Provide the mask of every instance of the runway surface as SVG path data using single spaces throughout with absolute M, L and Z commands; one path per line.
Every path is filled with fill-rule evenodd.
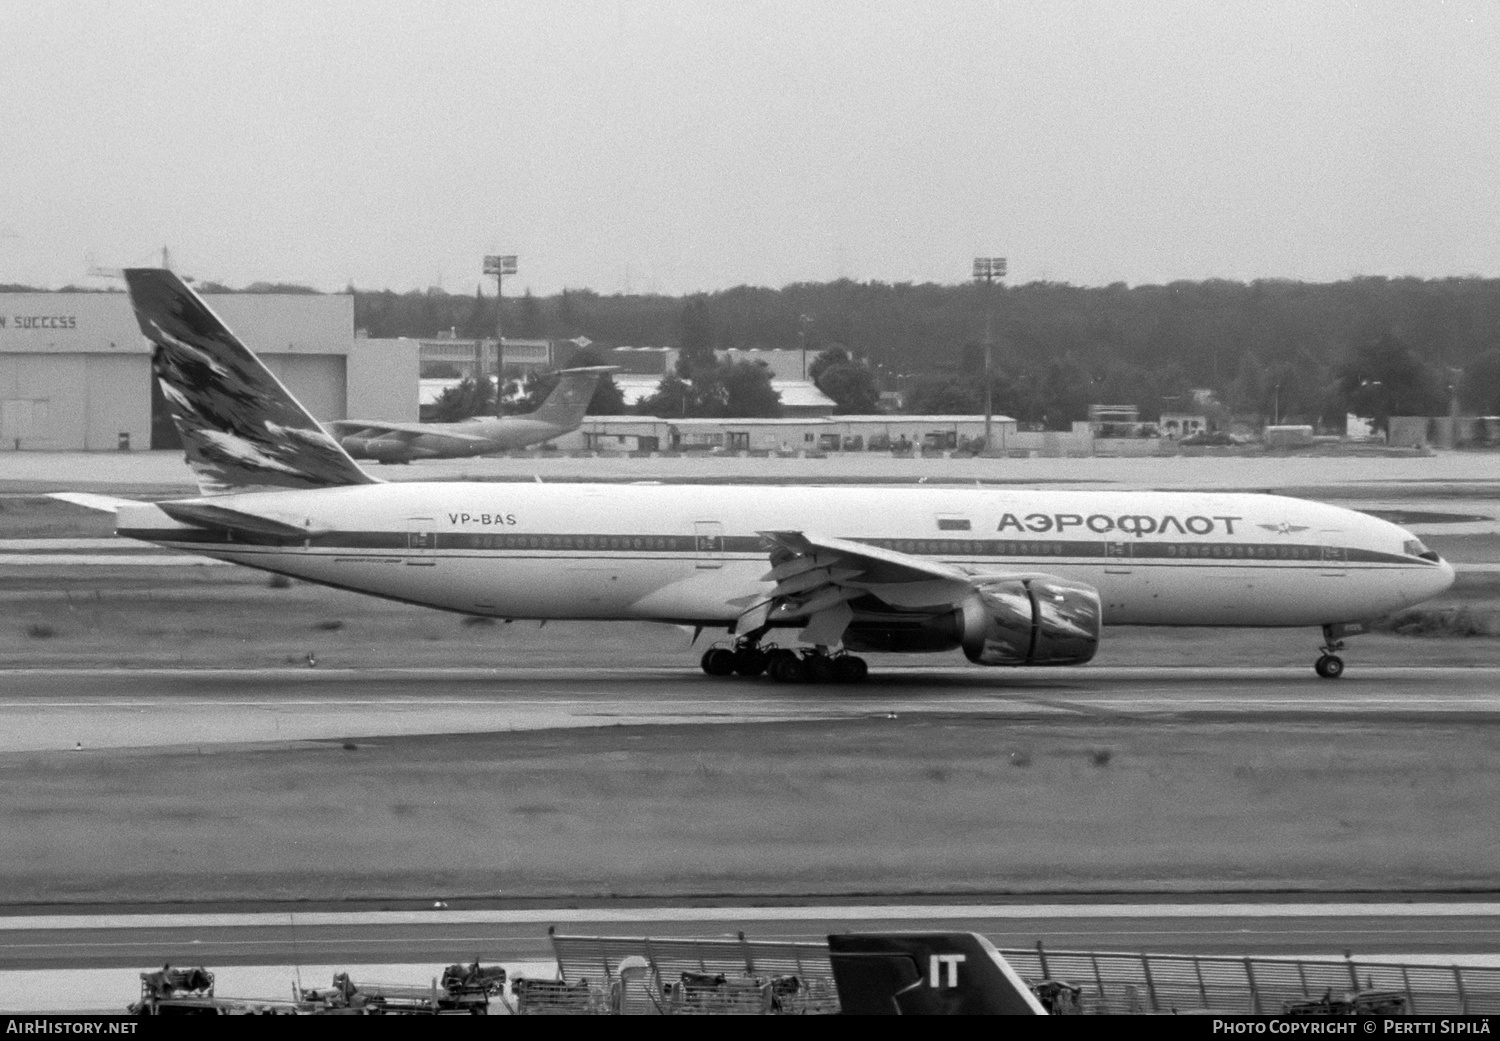
M 141 916 L 128 926 L 120 916 L 81 916 L 59 929 L 57 918 L 0 918 L 0 970 L 201 964 L 206 966 L 320 963 L 427 963 L 435 967 L 455 961 L 545 960 L 553 956 L 546 928 L 573 935 L 731 937 L 741 930 L 752 939 L 821 941 L 831 932 L 942 929 L 979 931 L 1001 947 L 1033 947 L 1038 941 L 1055 950 L 1107 950 L 1173 953 L 1339 956 L 1347 948 L 1357 955 L 1468 956 L 1500 950 L 1500 906 L 1490 903 L 1356 904 L 1160 904 L 1112 905 L 953 905 L 682 908 L 678 907 L 570 908 L 341 914 L 194 915 L 184 924 L 169 916 Z
M 21 670 L 0 673 L 0 752 L 371 738 L 384 736 L 650 724 L 755 723 L 871 717 L 920 713 L 1012 719 L 1299 720 L 1335 719 L 1500 720 L 1500 668 L 1359 667 L 1356 663 L 1339 682 L 1319 680 L 1309 668 L 1120 668 L 989 670 L 962 668 L 894 668 L 881 670 L 860 686 L 779 685 L 768 680 L 712 679 L 695 669 L 539 667 L 484 670 Z

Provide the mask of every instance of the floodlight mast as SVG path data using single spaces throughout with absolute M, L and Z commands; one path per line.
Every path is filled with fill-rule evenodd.
M 975 257 L 973 264 L 973 276 L 976 283 L 985 282 L 985 316 L 986 320 L 984 342 L 984 453 L 993 452 L 992 431 L 993 410 L 992 397 L 993 311 L 993 293 L 992 286 L 995 279 L 1004 279 L 1007 271 L 1007 260 L 1003 257 Z
M 483 274 L 494 274 L 497 280 L 497 304 L 496 327 L 497 349 L 495 416 L 502 416 L 503 376 L 503 331 L 502 327 L 503 307 L 503 275 L 517 273 L 517 255 L 486 255 L 484 259 Z M 484 379 L 482 362 L 477 368 L 476 381 Z M 479 354 L 482 360 L 482 347 Z

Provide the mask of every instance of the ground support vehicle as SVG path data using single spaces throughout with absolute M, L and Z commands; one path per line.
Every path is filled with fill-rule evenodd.
M 356 984 L 347 973 L 337 973 L 328 989 L 304 989 L 294 983 L 292 1001 L 216 996 L 214 974 L 202 968 L 172 969 L 169 965 L 158 971 L 141 974 L 142 1000 L 127 1007 L 133 1015 L 486 1015 L 492 998 L 505 1002 L 506 974 L 502 967 L 485 967 L 476 962 L 472 965 L 451 965 L 428 987 L 377 983 Z
M 215 975 L 203 968 L 174 969 L 169 964 L 161 970 L 141 974 L 141 1000 L 128 1006 L 127 1012 L 138 1016 L 223 1015 L 289 1015 L 306 1014 L 297 1002 L 220 997 L 215 994 Z

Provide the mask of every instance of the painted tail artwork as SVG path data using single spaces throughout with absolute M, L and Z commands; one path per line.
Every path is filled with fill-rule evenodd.
M 352 459 L 192 289 L 170 270 L 142 268 L 123 272 L 142 334 L 154 345 L 153 368 L 204 496 L 259 488 L 303 489 L 375 483 Z
M 843 1015 L 1046 1015 L 1047 1010 L 985 936 L 973 933 L 892 932 L 832 934 L 828 936 L 830 957 Z

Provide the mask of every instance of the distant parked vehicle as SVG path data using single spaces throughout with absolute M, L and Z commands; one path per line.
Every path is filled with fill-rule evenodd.
M 1232 446 L 1244 443 L 1243 439 L 1223 431 L 1200 431 L 1180 439 L 1178 443 L 1185 446 Z

